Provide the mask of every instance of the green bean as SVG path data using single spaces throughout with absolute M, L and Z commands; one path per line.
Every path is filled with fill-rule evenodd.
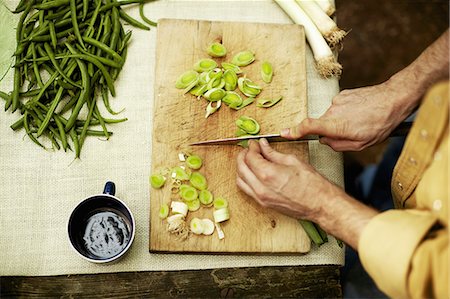
M 56 116 L 54 119 L 58 129 L 61 139 L 62 144 L 64 151 L 66 151 L 68 147 L 67 136 L 65 132 L 64 127 L 61 120 L 60 121 L 60 117 Z
M 151 26 L 155 26 L 156 28 L 157 24 L 157 23 L 152 21 L 145 16 L 144 11 L 144 3 L 140 3 L 139 6 L 139 12 L 142 19 L 142 20 Z
M 113 51 L 116 51 L 116 49 L 120 33 L 120 29 L 121 27 L 119 15 L 118 10 L 116 7 L 113 7 L 112 10 L 112 18 L 113 28 L 111 36 L 111 38 L 109 46 Z
M 96 106 L 96 102 L 92 100 L 90 104 L 88 100 L 88 104 L 87 102 L 89 108 L 85 123 L 80 134 L 79 143 L 81 148 L 84 143 L 84 141 L 86 137 L 86 133 L 90 124 L 90 120 L 91 120 L 94 109 Z
M 80 88 L 82 88 L 82 86 L 72 80 L 69 76 L 65 74 L 58 63 L 50 46 L 48 43 L 44 43 L 44 47 L 47 53 L 50 60 L 55 68 L 60 74 L 63 78 L 67 80 L 67 82 L 71 84 Z
M 11 97 L 6 93 L 2 91 L 0 91 L 0 98 L 2 98 L 6 101 L 9 101 Z
M 33 62 L 33 71 L 34 71 L 38 86 L 41 88 L 43 87 L 43 85 L 39 70 L 37 63 L 34 60 Z M 32 52 L 33 59 L 36 59 L 36 52 L 34 43 L 33 42 L 30 46 L 30 48 Z
M 146 2 L 148 1 L 142 0 L 125 0 L 119 2 L 117 1 L 103 5 L 101 9 L 100 8 L 100 12 L 103 12 L 109 10 L 114 7 L 122 6 L 123 5 L 141 3 Z
M 49 79 L 40 90 L 39 93 L 28 102 L 27 105 L 31 105 L 34 103 L 38 102 L 46 90 L 53 82 L 56 78 L 58 74 L 58 72 L 54 72 Z
M 53 21 L 49 21 L 49 29 L 52 45 L 55 50 L 56 50 L 57 44 L 58 43 L 56 34 L 55 23 L 54 25 Z
M 104 105 L 108 112 L 113 115 L 116 115 L 123 111 L 123 108 L 121 111 L 117 112 L 113 111 L 111 107 L 110 106 L 109 99 L 108 90 L 106 87 L 102 87 L 101 89 L 101 93 Z
M 92 130 L 87 130 L 86 133 L 87 136 L 93 136 L 102 137 L 106 137 L 104 131 Z M 113 132 L 109 131 L 107 132 L 109 136 L 113 135 Z M 81 133 L 81 129 L 77 128 L 76 131 L 77 133 Z
M 85 49 L 86 49 L 80 32 L 79 29 L 77 18 L 76 4 L 75 0 L 70 0 L 71 16 L 74 33 L 82 47 Z M 54 0 L 57 1 L 59 0 Z
M 55 134 L 52 133 L 48 134 L 48 135 L 51 141 L 53 146 L 58 150 L 60 149 L 60 146 L 54 137 L 54 135 Z
M 111 55 L 114 59 L 119 61 L 122 65 L 123 64 L 123 60 L 122 57 L 107 45 L 103 43 L 89 37 L 83 37 L 83 40 L 87 43 L 98 48 Z
M 114 68 L 120 68 L 123 66 L 118 63 L 114 61 L 107 58 L 106 58 L 92 54 L 87 51 L 83 50 L 80 45 L 76 45 L 78 50 L 82 53 L 82 54 L 67 55 L 67 57 L 75 58 L 79 58 L 83 59 L 84 56 L 82 56 L 83 54 L 87 56 L 91 57 L 92 59 L 96 59 L 103 64 L 106 65 L 110 66 Z
M 131 25 L 145 30 L 150 30 L 150 28 L 130 16 L 121 9 L 119 7 L 119 14 L 122 19 L 127 22 Z
M 87 68 L 85 64 L 79 59 L 75 59 L 77 63 L 81 73 L 82 78 L 83 88 L 80 94 L 80 96 L 71 114 L 65 127 L 66 132 L 70 130 L 74 125 L 79 112 L 86 101 L 90 94 L 90 83 L 89 76 L 87 72 Z M 72 54 L 77 54 L 76 50 L 69 44 L 66 42 L 66 46 Z
M 127 45 L 131 37 L 132 33 L 131 31 L 128 31 L 125 35 L 123 40 L 122 43 L 121 47 L 120 47 L 118 52 L 121 53 Z
M 102 116 L 101 115 L 99 110 L 97 106 L 95 108 L 95 113 L 99 121 L 104 133 L 104 135 L 108 140 L 110 136 L 110 135 L 106 127 L 105 122 Z
M 85 30 L 84 35 L 85 36 L 91 37 L 91 35 L 94 31 L 94 26 L 99 12 L 102 2 L 100 1 L 98 1 L 97 5 L 91 18 L 89 24 L 88 28 Z
M 19 13 L 25 10 L 26 8 L 27 0 L 20 0 L 20 1 L 13 12 L 14 14 Z
M 69 133 L 70 136 L 73 142 L 75 150 L 75 158 L 79 158 L 80 156 L 80 147 L 78 138 L 77 133 L 74 126 L 72 128 Z
M 83 0 L 82 2 L 83 6 L 83 10 L 82 19 L 84 20 L 86 17 L 88 12 L 89 0 Z
M 19 95 L 21 82 L 21 76 L 20 69 L 18 68 L 14 68 L 14 85 L 11 97 L 11 101 L 7 101 L 5 105 L 5 111 L 6 109 L 7 111 L 12 103 L 12 112 L 15 112 L 19 105 Z
M 60 87 L 52 103 L 49 108 L 45 118 L 39 128 L 37 132 L 37 137 L 39 137 L 44 131 L 47 127 L 60 100 L 61 100 L 64 90 L 64 88 Z
M 81 92 L 79 89 L 76 94 L 68 101 L 60 111 L 59 114 L 61 115 L 70 110 L 76 103 L 78 99 Z
M 26 133 L 33 142 L 39 146 L 45 149 L 45 148 L 34 136 L 31 132 L 30 129 L 28 121 L 28 117 L 29 113 L 27 112 L 25 112 L 23 120 L 23 125 L 25 129 Z
M 39 10 L 47 10 L 59 7 L 59 6 L 66 5 L 69 3 L 69 0 L 52 0 L 54 1 L 50 1 L 43 3 L 35 5 L 34 6 L 33 8 Z

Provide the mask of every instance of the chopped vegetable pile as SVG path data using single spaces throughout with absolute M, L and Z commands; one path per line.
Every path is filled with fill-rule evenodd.
M 187 239 L 192 233 L 196 235 L 212 235 L 217 228 L 219 240 L 224 238 L 224 233 L 219 224 L 226 221 L 230 218 L 227 199 L 220 197 L 214 198 L 213 193 L 208 188 L 208 183 L 206 177 L 198 171 L 203 166 L 203 160 L 199 155 L 179 153 L 179 160 L 185 164 L 165 169 L 159 173 L 155 173 L 150 176 L 150 184 L 155 189 L 160 189 L 164 187 L 167 179 L 166 176 L 170 176 L 172 181 L 171 188 L 170 209 L 169 202 L 163 202 L 160 206 L 159 217 L 166 221 L 168 232 L 175 234 L 182 240 Z M 214 207 L 213 220 L 206 218 L 201 219 L 197 217 L 192 218 L 188 227 L 186 220 L 189 212 L 196 212 L 202 207 L 207 208 Z

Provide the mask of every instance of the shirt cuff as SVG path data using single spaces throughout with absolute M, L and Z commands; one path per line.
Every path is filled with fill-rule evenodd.
M 361 235 L 358 246 L 358 250 L 361 262 L 364 267 L 376 283 L 378 287 L 390 297 L 399 298 L 409 297 L 407 289 L 407 277 L 410 267 L 411 260 L 415 249 L 433 225 L 437 222 L 437 218 L 428 211 L 411 210 L 390 210 L 379 214 L 369 221 Z

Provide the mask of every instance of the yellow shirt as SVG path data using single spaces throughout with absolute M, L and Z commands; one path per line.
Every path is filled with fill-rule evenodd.
M 450 98 L 449 81 L 435 85 L 425 96 L 399 159 L 394 170 L 392 182 L 392 192 L 396 209 L 380 213 L 370 221 L 362 233 L 358 246 L 361 262 L 381 290 L 392 298 L 449 298 L 448 224 L 449 184 L 448 160 L 449 156 L 449 102 Z

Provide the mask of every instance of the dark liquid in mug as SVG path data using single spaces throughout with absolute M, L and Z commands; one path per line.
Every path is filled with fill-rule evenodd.
M 84 239 L 86 248 L 91 254 L 97 257 L 106 259 L 114 256 L 121 252 L 127 245 L 130 239 L 130 232 L 126 222 L 125 222 L 124 218 L 113 212 L 99 212 L 90 217 L 87 221 L 86 227 L 83 239 Z

